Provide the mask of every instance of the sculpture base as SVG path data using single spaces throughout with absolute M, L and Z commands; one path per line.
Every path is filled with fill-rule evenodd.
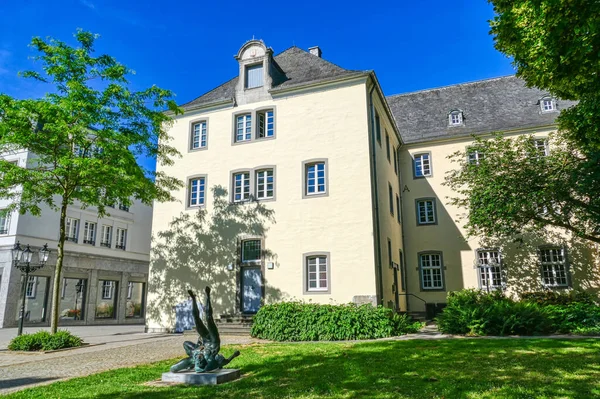
M 180 372 L 176 373 L 168 372 L 162 374 L 162 381 L 165 382 L 198 385 L 216 385 L 235 380 L 240 378 L 240 369 L 221 369 L 212 372 L 202 373 L 197 373 L 193 371 Z

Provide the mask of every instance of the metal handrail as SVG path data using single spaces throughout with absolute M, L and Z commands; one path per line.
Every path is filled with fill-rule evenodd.
M 424 303 L 427 304 L 427 301 L 420 297 L 414 294 L 410 293 L 398 293 L 398 295 L 408 296 L 412 296 L 418 299 Z

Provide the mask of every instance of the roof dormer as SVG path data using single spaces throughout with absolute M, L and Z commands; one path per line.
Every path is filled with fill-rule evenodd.
M 254 39 L 245 43 L 240 49 L 235 57 L 239 64 L 239 74 L 238 83 L 236 87 L 236 101 L 238 105 L 267 100 L 271 98 L 269 91 L 271 89 L 273 81 L 273 73 L 277 73 L 276 69 L 273 64 L 273 50 L 267 47 L 263 41 Z

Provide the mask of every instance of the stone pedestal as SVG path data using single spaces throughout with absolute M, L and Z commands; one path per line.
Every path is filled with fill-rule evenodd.
M 221 369 L 212 372 L 204 373 L 196 373 L 193 371 L 189 371 L 176 373 L 168 372 L 162 374 L 162 382 L 179 383 L 197 385 L 216 385 L 235 380 L 240 378 L 240 369 Z

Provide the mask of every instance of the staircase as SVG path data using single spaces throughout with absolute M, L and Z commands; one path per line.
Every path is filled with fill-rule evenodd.
M 218 319 L 215 320 L 220 335 L 226 335 L 249 336 L 252 324 L 253 316 L 251 315 L 220 315 Z
M 406 314 L 414 319 L 414 320 L 422 322 L 427 322 L 427 315 L 425 311 L 410 311 L 406 313 Z

